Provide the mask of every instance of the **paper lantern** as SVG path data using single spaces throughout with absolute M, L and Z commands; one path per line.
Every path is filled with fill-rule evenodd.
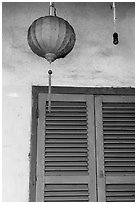
M 57 59 L 62 58 L 63 58 L 73 49 L 75 42 L 76 38 L 74 30 L 70 24 L 65 20 L 61 18 L 56 16 L 56 10 L 54 6 L 54 3 L 50 2 L 49 12 L 49 16 L 47 16 L 41 17 L 35 20 L 31 25 L 28 30 L 28 34 L 27 39 L 28 39 L 28 43 L 32 51 L 39 56 L 45 58 L 50 64 Z M 49 112 L 51 112 L 51 78 L 52 70 L 48 70 L 49 78 L 49 92 L 48 90 L 49 96 Z
M 68 22 L 61 18 L 56 16 L 44 16 L 46 17 L 41 17 L 34 21 L 29 28 L 28 33 L 28 43 L 33 52 L 39 56 L 47 59 L 48 63 L 49 61 L 50 63 L 59 58 L 63 58 L 73 49 L 75 42 L 76 38 L 74 30 L 70 24 Z

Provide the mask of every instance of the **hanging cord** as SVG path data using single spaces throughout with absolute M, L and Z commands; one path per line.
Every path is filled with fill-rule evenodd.
M 119 42 L 118 39 L 118 33 L 116 31 L 116 6 L 114 1 L 113 3 L 113 15 L 114 29 L 113 38 L 113 42 L 116 46 Z
M 113 16 L 114 28 L 114 32 L 116 32 L 116 9 L 115 2 L 113 2 Z
M 55 2 L 50 2 L 49 11 L 49 15 L 52 16 L 56 16 L 56 9 L 54 3 Z
M 48 110 L 50 114 L 51 111 L 51 74 L 52 76 L 51 63 L 53 61 L 49 61 L 49 67 L 50 67 L 48 71 L 49 76 L 49 80 L 48 95 Z M 49 11 L 49 15 L 52 16 L 56 16 L 56 10 L 55 6 L 53 2 L 50 2 Z
M 51 111 L 51 77 L 52 73 L 51 66 L 51 62 L 50 65 L 50 69 L 48 70 L 49 78 L 49 83 L 48 96 L 48 110 L 50 114 Z

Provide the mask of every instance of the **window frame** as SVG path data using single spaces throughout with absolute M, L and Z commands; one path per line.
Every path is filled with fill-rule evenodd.
M 48 93 L 48 86 L 32 86 L 32 104 L 31 125 L 31 129 L 30 148 L 30 152 L 28 156 L 29 156 L 30 160 L 30 164 L 29 183 L 29 201 L 32 202 L 36 202 L 36 174 L 37 154 L 37 135 L 38 115 L 38 97 L 39 93 Z M 104 87 L 91 88 L 89 87 L 61 87 L 56 86 L 52 87 L 52 93 L 55 94 L 78 94 L 93 95 L 94 97 L 98 95 L 116 95 L 120 96 L 121 95 L 134 96 L 135 94 L 135 88 L 127 87 L 122 88 Z

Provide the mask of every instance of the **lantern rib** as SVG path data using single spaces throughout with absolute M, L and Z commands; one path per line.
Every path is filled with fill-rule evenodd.
M 35 32 L 37 40 L 39 44 L 43 51 L 44 53 L 46 49 L 46 48 L 43 42 L 42 37 L 42 26 L 40 25 L 43 25 L 43 18 L 40 19 L 40 20 L 36 22 L 35 28 Z
M 58 36 L 56 44 L 55 48 L 56 46 L 56 51 L 58 54 L 60 47 L 61 49 L 62 44 L 66 34 L 66 25 L 62 19 L 60 18 L 58 21 L 58 27 L 59 29 Z
M 35 26 L 35 22 L 33 22 L 33 26 L 29 27 L 29 31 L 31 32 L 28 32 L 28 37 L 27 37 L 29 45 L 33 52 L 36 52 L 37 55 L 43 57 L 44 57 L 44 53 L 42 52 L 42 48 L 40 46 L 35 35 L 35 28 L 34 30 Z
M 33 42 L 35 46 L 36 44 L 36 48 L 38 45 L 38 48 L 42 51 L 42 48 L 37 39 L 36 34 L 36 29 L 35 28 L 36 24 L 36 20 L 35 23 L 33 27 L 33 32 L 32 32 L 34 36 L 34 42 Z M 43 54 L 42 55 L 44 56 L 44 52 L 42 52 Z
M 65 47 L 66 49 L 69 42 L 70 38 L 70 33 L 71 35 L 70 31 L 71 30 L 67 28 L 66 23 L 65 25 L 66 27 L 65 34 L 64 38 L 60 47 L 58 50 L 59 55 L 62 55 L 65 49 Z
M 66 34 L 61 46 L 58 50 L 58 54 L 59 52 L 58 56 L 62 56 L 62 59 L 64 57 L 73 49 L 75 41 L 75 34 L 73 37 L 73 33 L 74 33 L 71 26 L 69 24 L 69 28 L 68 30 L 66 25 Z M 74 40 L 72 43 L 72 35 Z
M 57 17 L 52 17 L 55 18 L 53 23 L 52 23 L 50 31 L 50 49 L 51 47 L 50 51 L 55 53 L 56 55 L 57 50 L 57 46 L 56 46 L 58 38 L 58 35 L 60 30 L 59 26 L 59 22 L 56 18 Z

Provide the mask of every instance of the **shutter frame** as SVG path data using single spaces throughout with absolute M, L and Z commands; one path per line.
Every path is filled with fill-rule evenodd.
M 37 137 L 37 160 L 36 175 L 37 179 L 36 184 L 36 202 L 43 202 L 44 183 L 44 170 L 43 172 L 44 166 L 44 154 L 43 154 L 45 147 L 45 143 L 44 145 L 45 139 L 45 106 L 45 95 L 43 94 L 39 94 L 38 101 L 39 118 L 38 119 Z
M 38 128 L 37 149 L 37 172 L 36 193 L 36 201 L 39 202 L 44 202 L 44 195 L 45 183 L 50 184 L 59 184 L 63 184 L 67 181 L 68 185 L 70 183 L 83 185 L 88 184 L 89 192 L 89 193 L 92 192 L 92 195 L 89 195 L 89 201 L 96 201 L 96 191 L 95 164 L 95 160 L 94 158 L 90 158 L 95 156 L 95 144 L 93 144 L 93 140 L 95 140 L 95 138 L 94 133 L 95 133 L 93 124 L 92 127 L 88 132 L 88 134 L 94 138 L 89 138 L 92 140 L 92 144 L 90 148 L 89 147 L 89 152 L 91 152 L 92 156 L 90 154 L 89 161 L 89 166 L 90 170 L 92 168 L 92 172 L 90 171 L 89 172 L 90 174 L 86 176 L 87 175 L 81 176 L 67 176 L 69 175 L 63 176 L 48 176 L 50 175 L 45 176 L 44 173 L 45 163 L 44 165 L 45 156 L 44 151 L 45 153 L 45 131 L 46 127 L 45 125 L 46 113 L 45 115 L 46 109 L 46 102 L 48 98 L 48 95 L 44 93 L 40 93 L 38 99 L 39 114 L 38 123 Z M 52 94 L 51 97 L 51 101 L 73 101 L 86 102 L 88 107 L 90 104 L 90 108 L 88 109 L 92 116 L 88 118 L 88 123 L 93 123 L 94 119 L 94 100 L 93 96 L 80 95 L 56 94 Z M 91 118 L 93 120 L 90 122 Z M 94 174 L 91 173 L 94 171 Z M 93 177 L 92 179 L 90 178 Z
M 124 188 L 128 188 L 128 184 L 129 185 L 133 187 L 135 182 L 134 174 L 132 172 L 131 175 L 123 175 L 119 173 L 119 175 L 105 175 L 105 171 L 104 162 L 105 157 L 101 155 L 104 155 L 104 146 L 103 119 L 102 104 L 105 103 L 127 103 L 131 104 L 135 102 L 134 96 L 107 96 L 101 95 L 103 96 L 96 96 L 95 100 L 95 104 L 96 124 L 96 133 L 97 153 L 97 167 L 98 191 L 98 201 L 104 202 L 107 201 L 111 201 L 109 202 L 116 201 L 119 199 L 119 203 L 120 202 L 122 198 L 122 197 L 117 196 L 120 194 L 116 194 L 114 195 L 118 197 L 114 197 L 112 195 L 114 194 L 109 194 L 111 197 L 107 196 L 108 194 L 108 188 L 112 188 L 114 184 L 117 185 L 119 185 L 123 190 L 121 188 L 120 190 L 124 192 L 124 191 Z M 101 180 L 99 175 L 100 169 L 104 169 L 104 179 Z M 123 202 L 127 200 L 128 201 L 130 201 L 130 197 L 124 197 L 123 195 Z M 103 186 L 103 192 L 100 193 L 101 186 Z M 131 199 L 132 202 L 134 200 L 132 196 Z M 102 144 L 101 145 L 100 143 L 100 139 L 102 142 Z M 133 194 L 133 191 L 131 191 L 130 194 Z M 99 143 L 101 146 L 99 149 Z M 125 129 L 122 129 L 121 131 L 121 132 Z M 123 184 L 123 188 L 122 186 Z

